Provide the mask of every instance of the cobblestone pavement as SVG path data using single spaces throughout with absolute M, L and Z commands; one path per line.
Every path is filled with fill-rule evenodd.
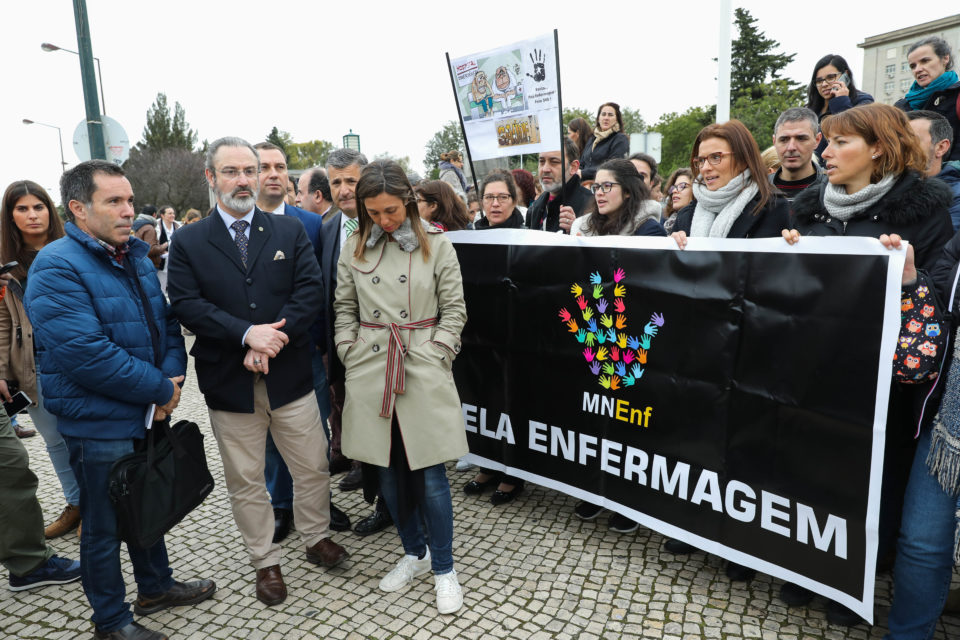
M 822 597 L 807 608 L 789 608 L 778 599 L 780 581 L 761 574 L 748 585 L 728 581 L 720 558 L 697 553 L 682 558 L 661 551 L 663 536 L 646 528 L 623 536 L 607 530 L 606 516 L 584 523 L 573 516 L 574 498 L 532 485 L 515 501 L 499 508 L 459 491 L 473 472 L 457 472 L 449 466 L 455 517 L 454 559 L 466 598 L 459 614 L 442 616 L 436 611 L 432 577 L 424 576 L 406 591 L 384 595 L 377 590 L 378 581 L 400 557 L 401 549 L 394 528 L 363 539 L 350 532 L 334 536 L 352 554 L 344 569 L 324 570 L 306 562 L 296 533 L 284 542 L 283 571 L 290 595 L 285 603 L 269 609 L 254 598 L 254 575 L 231 514 L 217 450 L 203 402 L 191 370 L 177 417 L 196 421 L 204 431 L 208 459 L 217 484 L 210 497 L 166 538 L 175 577 L 184 580 L 209 576 L 219 587 L 214 598 L 197 606 L 167 610 L 139 621 L 174 638 L 269 639 L 513 639 L 731 639 L 881 638 L 892 593 L 889 574 L 877 578 L 876 625 L 847 628 L 827 625 Z M 15 593 L 0 588 L 0 638 L 67 639 L 92 637 L 91 611 L 79 583 Z M 62 510 L 62 494 L 39 435 L 24 441 L 40 481 L 40 500 L 49 523 Z M 334 502 L 355 521 L 371 512 L 358 491 L 345 494 L 334 487 Z M 59 553 L 74 558 L 79 556 L 77 535 L 70 534 L 52 542 Z M 935 638 L 960 638 L 960 618 L 943 617 Z M 128 599 L 132 601 L 136 588 L 126 559 Z

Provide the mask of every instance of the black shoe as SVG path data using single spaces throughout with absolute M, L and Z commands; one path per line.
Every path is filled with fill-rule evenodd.
M 293 513 L 291 509 L 281 508 L 274 508 L 275 526 L 273 539 L 273 543 L 281 543 L 290 533 L 293 521 Z
M 860 616 L 842 605 L 832 600 L 828 600 L 826 610 L 826 616 L 828 623 L 843 626 L 854 626 L 859 624 L 864 621 Z
M 341 454 L 332 456 L 329 465 L 329 472 L 331 476 L 341 473 L 350 471 L 352 467 L 352 461 Z
M 488 480 L 481 482 L 474 479 L 465 484 L 462 491 L 468 495 L 478 495 L 490 488 L 495 487 L 500 483 L 500 474 L 493 474 Z
M 685 542 L 675 539 L 667 539 L 663 546 L 664 550 L 675 555 L 685 555 L 696 552 L 697 548 Z
M 793 583 L 785 582 L 782 586 L 780 592 L 780 599 L 789 606 L 794 607 L 808 606 L 814 597 L 814 593 L 807 589 Z
M 331 503 L 329 508 L 330 514 L 330 523 L 329 527 L 331 530 L 340 532 L 350 530 L 351 524 L 349 517 L 341 510 Z
M 575 514 L 580 520 L 589 521 L 596 519 L 604 510 L 603 508 L 598 505 L 593 504 L 586 501 L 580 501 L 575 508 Z
M 490 502 L 494 505 L 498 506 L 509 502 L 516 498 L 523 490 L 525 486 L 525 481 L 518 481 L 511 490 L 507 491 L 496 490 L 490 497 Z
M 177 582 L 166 592 L 154 597 L 139 595 L 134 604 L 134 612 L 138 615 L 145 616 L 171 607 L 178 606 L 196 604 L 212 597 L 216 590 L 216 585 L 211 579 L 183 583 Z
M 728 562 L 725 571 L 727 576 L 731 581 L 738 582 L 748 582 L 752 581 L 756 574 L 755 570 L 738 564 L 733 562 Z
M 376 508 L 372 514 L 360 520 L 353 529 L 356 534 L 362 537 L 367 536 L 382 531 L 393 524 L 392 518 L 386 509 Z
M 348 474 L 340 481 L 339 485 L 340 491 L 351 491 L 359 489 L 363 486 L 363 480 L 362 467 L 359 463 L 355 463 Z
M 168 640 L 168 636 L 161 633 L 152 631 L 135 622 L 131 623 L 121 628 L 108 633 L 95 630 L 94 638 L 102 640 Z
M 639 527 L 638 523 L 618 513 L 613 513 L 610 517 L 608 523 L 608 528 L 612 531 L 619 533 L 628 533 L 636 531 Z

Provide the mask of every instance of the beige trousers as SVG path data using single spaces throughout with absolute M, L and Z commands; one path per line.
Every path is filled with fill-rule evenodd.
M 264 480 L 265 444 L 268 428 L 293 478 L 294 494 L 293 510 L 297 529 L 304 544 L 308 547 L 329 536 L 329 501 L 330 497 L 327 444 L 315 395 L 312 389 L 306 396 L 271 411 L 265 382 L 259 376 L 254 385 L 254 412 L 250 414 L 209 409 L 210 420 L 222 459 L 225 479 L 234 517 L 248 550 L 253 565 L 257 569 L 280 564 L 281 545 L 273 543 L 274 517 Z

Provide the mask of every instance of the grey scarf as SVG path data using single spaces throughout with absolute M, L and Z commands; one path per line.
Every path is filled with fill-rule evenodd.
M 891 174 L 886 176 L 878 182 L 867 186 L 853 194 L 847 194 L 843 185 L 836 185 L 829 183 L 825 186 L 824 197 L 824 205 L 829 215 L 843 222 L 847 222 L 861 212 L 866 210 L 882 198 L 892 187 L 898 176 Z
M 413 229 L 409 218 L 406 218 L 399 228 L 390 234 L 404 252 L 411 253 L 419 247 L 419 240 L 417 235 Z M 381 226 L 374 224 L 371 229 L 370 235 L 366 243 L 367 248 L 373 248 L 385 232 Z M 429 229 L 428 223 L 420 219 L 421 224 L 425 230 Z
M 748 168 L 725 185 L 714 191 L 709 190 L 700 181 L 694 181 L 693 192 L 697 203 L 691 224 L 691 237 L 703 237 L 726 238 L 733 224 L 737 220 L 748 204 L 759 191 L 757 185 L 750 180 L 751 174 Z

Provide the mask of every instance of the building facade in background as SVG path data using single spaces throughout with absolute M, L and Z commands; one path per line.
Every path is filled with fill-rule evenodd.
M 912 44 L 928 36 L 940 36 L 950 44 L 955 56 L 960 48 L 960 14 L 868 37 L 857 46 L 864 50 L 864 57 L 862 83 L 859 88 L 873 95 L 877 102 L 892 104 L 902 97 L 910 89 L 914 80 L 909 68 L 907 58 L 907 51 Z

